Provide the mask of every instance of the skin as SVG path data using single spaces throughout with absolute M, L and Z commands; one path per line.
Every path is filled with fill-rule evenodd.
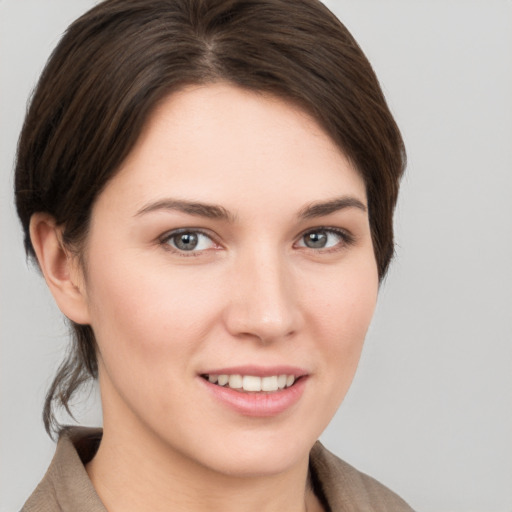
M 353 378 L 377 298 L 378 278 L 368 219 L 364 182 L 347 158 L 314 120 L 298 108 L 282 100 L 223 84 L 189 87 L 168 97 L 152 116 L 134 149 L 94 204 L 85 250 L 85 270 L 60 243 L 60 230 L 46 214 L 33 215 L 31 235 L 43 272 L 61 310 L 73 321 L 91 324 L 97 338 L 101 395 L 104 414 L 104 437 L 96 456 L 86 469 L 108 511 L 219 510 L 226 511 L 321 510 L 318 502 L 307 486 L 308 452 L 339 407 Z M 237 412 L 211 397 L 200 374 L 208 370 L 250 364 L 259 366 L 290 365 L 304 369 L 308 373 L 301 398 L 283 413 L 266 417 L 253 417 Z M 228 214 L 223 219 L 161 205 L 172 200 L 215 204 Z M 198 251 L 178 251 L 173 229 L 202 230 Z M 312 215 L 310 205 L 341 199 L 345 207 Z M 326 234 L 327 247 L 307 247 L 304 233 Z M 299 215 L 309 207 L 310 216 Z

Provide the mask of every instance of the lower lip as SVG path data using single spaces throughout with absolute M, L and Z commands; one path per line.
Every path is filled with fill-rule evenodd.
M 307 377 L 303 376 L 294 383 L 291 387 L 281 390 L 273 392 L 263 392 L 251 393 L 237 391 L 228 387 L 222 387 L 212 383 L 201 377 L 199 377 L 210 393 L 218 400 L 231 409 L 238 413 L 246 416 L 259 417 L 269 417 L 278 415 L 289 409 L 298 402 L 304 391 Z

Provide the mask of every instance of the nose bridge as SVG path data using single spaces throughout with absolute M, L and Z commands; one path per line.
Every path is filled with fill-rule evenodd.
M 262 244 L 238 256 L 236 266 L 236 275 L 230 310 L 228 314 L 228 327 L 233 334 L 251 336 L 256 337 L 265 342 L 291 335 L 299 326 L 299 309 L 293 289 L 293 275 L 286 256 L 280 252 L 276 246 Z

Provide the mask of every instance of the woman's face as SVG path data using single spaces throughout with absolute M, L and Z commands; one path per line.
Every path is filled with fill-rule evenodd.
M 224 84 L 190 87 L 167 98 L 156 111 L 119 173 L 111 180 L 94 205 L 85 254 L 84 307 L 97 339 L 105 432 L 121 430 L 124 438 L 135 437 L 141 446 L 154 446 L 164 453 L 218 472 L 243 475 L 277 473 L 303 461 L 342 401 L 353 378 L 377 297 L 378 279 L 369 226 L 364 182 L 344 155 L 311 117 L 284 101 Z

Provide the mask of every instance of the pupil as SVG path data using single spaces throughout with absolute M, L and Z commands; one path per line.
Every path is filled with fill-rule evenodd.
M 321 248 L 325 246 L 327 241 L 327 235 L 323 232 L 315 232 L 313 233 L 308 233 L 310 234 L 306 235 L 306 238 L 305 242 L 308 247 L 313 248 Z
M 177 247 L 182 250 L 192 250 L 197 246 L 198 242 L 198 238 L 196 234 L 192 233 L 185 233 L 178 236 L 176 242 L 175 242 Z

